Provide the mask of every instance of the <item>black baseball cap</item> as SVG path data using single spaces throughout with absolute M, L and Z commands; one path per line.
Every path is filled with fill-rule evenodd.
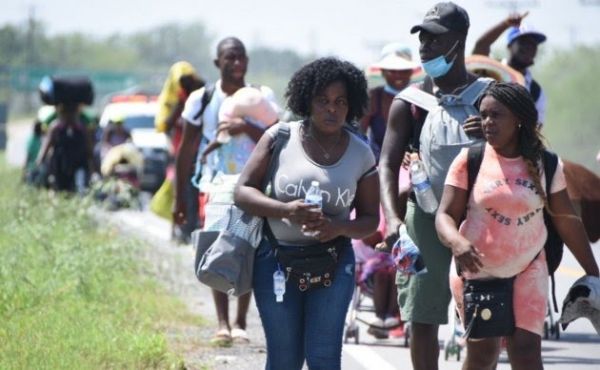
M 422 31 L 426 31 L 435 34 L 442 34 L 452 30 L 457 32 L 466 34 L 470 25 L 469 17 L 466 11 L 461 7 L 451 2 L 442 2 L 433 6 L 426 14 L 422 24 L 413 26 L 411 29 L 411 34 Z

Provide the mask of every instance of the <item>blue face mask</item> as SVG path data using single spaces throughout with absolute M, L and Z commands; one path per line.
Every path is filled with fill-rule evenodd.
M 455 54 L 454 58 L 448 63 L 445 56 L 453 52 L 458 43 L 458 40 L 452 47 L 446 55 L 441 55 L 435 58 L 422 63 L 422 67 L 426 74 L 433 78 L 437 78 L 446 75 L 453 65 L 456 58 Z

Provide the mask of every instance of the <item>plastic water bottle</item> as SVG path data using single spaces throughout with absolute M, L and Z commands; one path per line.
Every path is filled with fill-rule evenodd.
M 283 272 L 279 266 L 278 265 L 278 269 L 274 272 L 273 276 L 273 280 L 274 286 L 273 284 L 274 293 L 276 297 L 276 302 L 280 303 L 283 302 L 283 297 L 285 293 L 286 289 L 286 285 L 285 287 L 286 281 L 285 276 Z
M 321 212 L 322 208 L 322 204 L 323 200 L 319 182 L 317 181 L 312 181 L 310 187 L 306 193 L 304 202 L 307 204 L 313 204 L 318 206 L 311 209 L 317 212 Z M 304 235 L 313 237 L 317 235 L 317 232 L 304 232 Z
M 422 161 L 415 156 L 411 160 L 409 171 L 410 171 L 412 185 L 416 198 L 418 204 L 423 211 L 427 213 L 432 214 L 436 211 L 439 205 L 434 193 L 426 172 Z

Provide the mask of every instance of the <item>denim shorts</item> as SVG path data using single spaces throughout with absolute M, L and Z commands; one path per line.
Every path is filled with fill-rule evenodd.
M 273 275 L 277 268 L 277 263 L 270 245 L 267 241 L 263 240 L 258 248 L 255 260 L 253 282 L 254 295 L 265 333 L 267 348 L 266 370 L 301 370 L 305 359 L 310 370 L 324 369 L 331 370 L 340 369 L 343 331 L 345 319 L 355 286 L 355 263 L 353 251 L 349 243 L 341 251 L 332 287 L 311 289 L 302 293 L 296 284 L 287 281 L 283 302 L 277 303 L 273 288 Z M 293 246 L 283 246 L 280 248 L 296 248 Z

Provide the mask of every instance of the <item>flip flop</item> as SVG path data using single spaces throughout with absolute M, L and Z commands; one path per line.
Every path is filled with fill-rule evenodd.
M 210 340 L 210 344 L 214 346 L 223 347 L 227 347 L 231 346 L 232 342 L 232 337 L 228 329 L 219 329 L 215 334 Z
M 231 336 L 234 343 L 241 344 L 248 344 L 250 341 L 247 333 L 246 330 L 239 328 L 233 328 L 231 332 Z

